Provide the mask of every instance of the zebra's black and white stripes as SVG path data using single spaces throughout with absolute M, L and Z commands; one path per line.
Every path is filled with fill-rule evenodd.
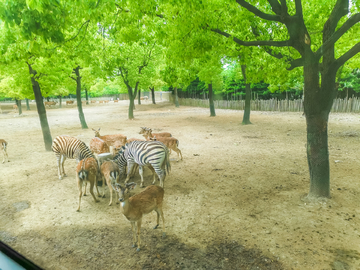
M 81 159 L 87 158 L 94 157 L 92 153 L 85 143 L 77 139 L 77 138 L 65 135 L 57 136 L 54 140 L 52 146 L 52 151 L 55 152 L 57 160 L 58 170 L 59 179 L 61 180 L 66 175 L 64 169 L 64 163 L 67 158 L 76 159 L 78 163 Z
M 127 177 L 124 183 L 127 183 L 130 177 L 130 173 L 135 163 L 139 165 L 139 171 L 141 178 L 141 186 L 143 186 L 143 167 L 146 166 L 152 167 L 158 176 L 160 181 L 160 186 L 164 188 L 164 182 L 166 175 L 170 172 L 171 168 L 169 157 L 169 151 L 166 146 L 162 143 L 158 141 L 133 141 L 126 144 L 125 148 L 122 148 L 114 159 L 118 164 L 120 169 L 120 173 L 123 174 L 125 169 L 126 164 L 128 166 L 127 171 Z M 155 185 L 155 177 L 153 183 Z

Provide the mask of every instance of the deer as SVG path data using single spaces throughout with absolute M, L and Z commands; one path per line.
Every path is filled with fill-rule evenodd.
M 109 206 L 113 205 L 112 204 L 112 198 L 113 190 L 112 186 L 116 183 L 119 183 L 120 170 L 117 164 L 113 161 L 106 161 L 101 165 L 100 169 L 103 185 L 102 183 L 103 193 L 102 197 L 104 198 L 105 196 L 105 181 L 106 181 L 110 194 L 110 199 Z
M 114 145 L 116 141 L 119 141 L 121 145 L 125 145 L 126 143 L 127 137 L 121 134 L 109 135 L 101 136 L 100 133 L 100 127 L 98 130 L 92 129 L 95 133 L 95 137 L 97 137 L 105 141 L 109 147 Z
M 90 144 L 90 150 L 94 153 L 98 154 L 105 153 L 109 153 L 110 151 L 109 147 L 106 142 L 98 137 L 95 137 L 91 139 Z
M 3 152 L 3 159 L 2 163 L 5 163 L 5 161 L 9 162 L 8 158 L 7 149 L 7 144 L 8 144 L 4 139 L 0 139 L 0 150 L 4 151 Z
M 72 100 L 67 100 L 66 103 L 66 105 L 69 105 L 74 103 L 74 101 Z
M 93 198 L 96 203 L 100 201 L 95 197 L 93 190 L 95 184 L 96 188 L 98 197 L 101 197 L 97 186 L 98 168 L 98 164 L 95 158 L 91 157 L 90 158 L 86 158 L 80 161 L 77 166 L 76 169 L 76 178 L 79 191 L 79 203 L 77 211 L 78 213 L 80 210 L 81 198 L 83 194 L 82 191 L 83 184 L 85 187 L 84 196 L 86 196 L 86 190 L 87 182 L 90 182 L 90 192 Z
M 49 102 L 44 102 L 44 105 L 49 107 L 50 109 L 53 104 L 55 106 L 57 102 L 55 101 L 51 101 Z
M 148 129 L 146 133 L 142 135 L 146 138 L 147 141 L 159 141 L 163 143 L 170 151 L 170 155 L 171 154 L 171 150 L 175 151 L 177 153 L 178 157 L 178 162 L 179 160 L 179 156 L 181 156 L 181 160 L 183 160 L 182 154 L 180 149 L 178 148 L 179 142 L 176 138 L 172 137 L 158 137 L 154 135 L 151 133 L 151 129 Z
M 168 132 L 154 133 L 152 133 L 152 129 L 145 127 L 141 127 L 141 129 L 139 133 L 140 134 L 144 136 L 145 138 L 147 137 L 143 134 L 147 134 L 150 131 L 151 132 L 153 136 L 162 137 L 172 137 L 172 134 Z
M 18 107 L 15 103 L 13 106 L 13 108 L 14 112 L 18 112 Z
M 164 193 L 164 189 L 162 187 L 153 185 L 149 186 L 139 193 L 131 197 L 130 196 L 130 190 L 132 190 L 136 187 L 136 183 L 132 182 L 126 184 L 123 186 L 117 183 L 113 187 L 119 195 L 120 207 L 122 213 L 130 222 L 132 227 L 133 237 L 133 243 L 132 247 L 136 247 L 136 241 L 135 222 L 137 226 L 137 247 L 136 251 L 140 251 L 141 245 L 140 233 L 142 220 L 143 215 L 155 211 L 157 212 L 157 223 L 154 229 L 157 229 L 159 225 L 159 219 L 161 215 L 162 221 L 162 227 L 163 237 L 166 237 L 165 224 L 164 216 L 162 209 L 162 205 Z

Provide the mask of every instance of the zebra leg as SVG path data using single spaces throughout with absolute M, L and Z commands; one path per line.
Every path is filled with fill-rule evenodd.
M 161 171 L 157 173 L 160 180 L 160 185 L 163 189 L 164 187 L 164 181 L 166 176 L 164 171 L 162 169 Z
M 128 161 L 127 166 L 127 176 L 125 180 L 125 184 L 129 181 L 133 167 L 135 163 L 134 162 Z
M 141 182 L 140 187 L 144 187 L 143 182 L 144 182 L 143 177 L 143 166 L 140 166 L 139 164 L 139 173 L 141 177 Z
M 59 155 L 56 156 L 57 160 L 58 174 L 59 180 L 62 180 L 61 165 L 60 160 L 61 162 L 61 155 L 57 156 Z
M 156 176 L 157 176 L 155 171 L 153 167 L 150 165 L 149 168 L 152 172 L 153 174 L 153 180 L 152 185 L 154 185 L 156 181 Z
M 64 155 L 61 155 L 60 158 L 60 163 L 62 170 L 62 176 L 65 177 L 67 176 L 64 169 L 64 165 L 66 158 Z

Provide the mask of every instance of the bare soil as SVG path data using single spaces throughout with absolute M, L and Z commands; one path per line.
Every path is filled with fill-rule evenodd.
M 252 125 L 241 125 L 243 111 L 216 110 L 217 117 L 209 117 L 209 109 L 189 107 L 176 108 L 168 103 L 136 105 L 135 120 L 127 120 L 127 102 L 100 104 L 84 106 L 85 116 L 89 129 L 81 129 L 76 106 L 47 109 L 47 115 L 53 138 L 65 134 L 77 137 L 88 144 L 94 135 L 92 128 L 101 128 L 101 134 L 120 134 L 141 138 L 138 133 L 142 126 L 150 127 L 155 131 L 170 131 L 180 142 L 179 146 L 184 156 L 183 161 L 177 161 L 176 152 L 171 154 L 172 173 L 165 179 L 165 195 L 163 208 L 166 221 L 167 238 L 161 238 L 161 228 L 153 230 L 156 220 L 155 212 L 144 217 L 142 228 L 142 250 L 138 252 L 132 247 L 131 225 L 120 212 L 118 203 L 108 207 L 109 193 L 106 187 L 106 197 L 95 203 L 90 195 L 82 198 L 81 212 L 76 212 L 78 201 L 78 192 L 75 180 L 75 160 L 66 160 L 65 167 L 69 177 L 58 180 L 55 153 L 45 151 L 38 115 L 33 103 L 29 112 L 23 104 L 24 117 L 18 117 L 10 105 L 2 105 L 3 112 L 0 116 L 0 138 L 7 140 L 10 162 L 0 165 L 0 239 L 45 269 L 277 269 L 360 269 L 360 207 L 359 159 L 360 121 L 358 114 L 331 114 L 329 122 L 329 139 L 332 198 L 327 200 L 310 201 L 305 198 L 309 188 L 309 175 L 305 150 L 306 136 L 305 118 L 300 113 L 278 112 L 251 112 Z M 145 171 L 145 185 L 151 185 L 150 170 Z M 140 183 L 138 174 L 133 180 Z M 136 194 L 143 189 L 136 187 Z

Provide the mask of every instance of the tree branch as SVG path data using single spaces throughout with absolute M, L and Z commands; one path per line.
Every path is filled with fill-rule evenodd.
M 336 70 L 338 69 L 347 61 L 360 52 L 360 42 L 355 45 L 348 51 L 336 60 L 335 59 L 334 66 Z
M 273 41 L 269 40 L 261 41 L 262 40 L 256 41 L 247 41 L 249 42 L 244 41 L 232 36 L 232 35 L 218 29 L 209 29 L 212 31 L 219 34 L 229 38 L 231 37 L 234 41 L 240 45 L 245 46 L 266 46 L 283 47 L 290 46 L 291 44 L 289 40 L 287 41 Z
M 304 64 L 304 60 L 303 58 L 300 58 L 296 59 L 290 62 L 290 66 L 291 65 L 288 69 L 287 67 L 287 70 L 292 70 L 297 67 L 303 66 Z
M 327 49 L 331 46 L 336 43 L 336 41 L 342 37 L 351 27 L 360 21 L 360 13 L 357 13 L 348 19 L 332 36 L 316 51 L 316 55 L 319 60 L 321 57 Z
M 281 18 L 279 15 L 275 15 L 267 14 L 261 11 L 254 6 L 243 0 L 236 0 L 236 1 L 239 5 L 243 7 L 255 15 L 263 19 L 271 21 L 276 21 L 281 22 Z
M 278 15 L 281 15 L 282 8 L 278 1 L 279 0 L 268 0 L 268 1 L 271 6 L 273 12 Z
M 298 17 L 303 18 L 303 13 L 301 0 L 295 0 L 296 16 L 300 16 Z

